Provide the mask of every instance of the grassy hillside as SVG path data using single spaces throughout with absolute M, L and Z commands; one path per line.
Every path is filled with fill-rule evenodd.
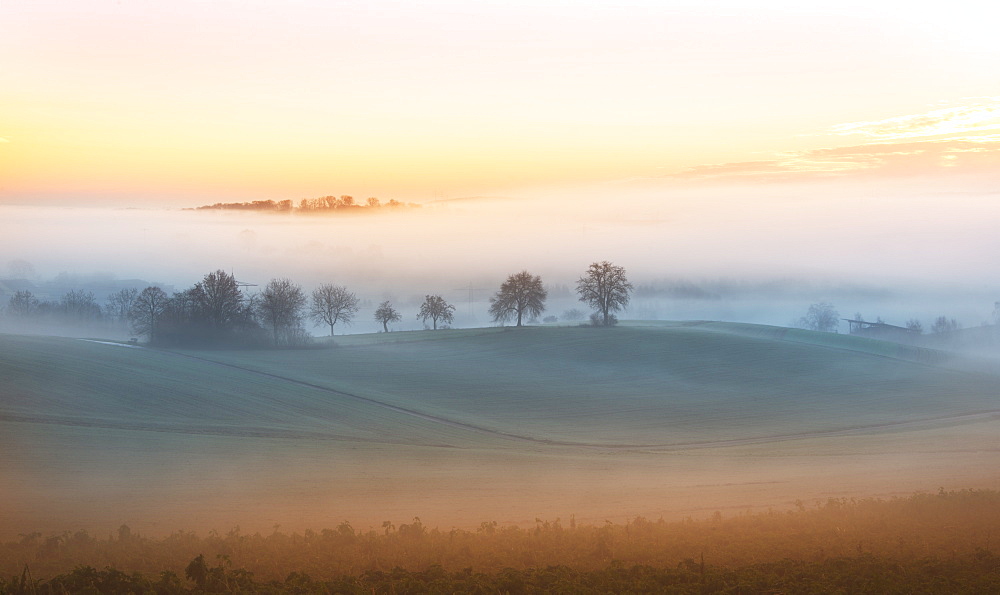
M 937 353 L 868 339 L 754 325 L 707 324 L 629 326 L 607 329 L 571 327 L 413 333 L 351 337 L 334 350 L 306 351 L 188 353 L 201 358 L 344 391 L 353 395 L 504 434 L 533 440 L 580 445 L 663 448 L 737 440 L 766 440 L 797 435 L 888 428 L 898 424 L 932 421 L 946 423 L 962 416 L 1000 410 L 996 377 L 949 370 Z
M 476 525 L 487 519 L 518 523 L 570 515 L 597 523 L 609 518 L 703 515 L 717 509 L 792 506 L 794 500 L 847 495 L 889 495 L 936 488 L 1000 487 L 998 377 L 988 371 L 971 372 L 933 352 L 856 338 L 769 327 L 718 323 L 630 323 L 614 328 L 546 327 L 409 332 L 339 337 L 329 349 L 262 351 L 168 351 L 70 339 L 0 335 L 0 473 L 8 487 L 0 493 L 0 509 L 15 512 L 0 519 L 0 536 L 79 527 L 111 531 L 124 522 L 139 530 L 163 533 L 172 530 L 333 526 L 347 518 L 359 524 L 406 521 L 418 515 L 430 524 Z

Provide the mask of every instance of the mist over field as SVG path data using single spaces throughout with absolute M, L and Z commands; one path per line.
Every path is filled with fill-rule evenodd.
M 144 534 L 163 535 L 179 530 L 305 531 L 349 521 L 360 529 L 419 517 L 431 527 L 474 527 L 485 521 L 524 526 L 541 517 L 599 524 L 638 516 L 673 519 L 793 507 L 795 502 L 859 496 L 891 497 L 939 487 L 955 489 L 996 486 L 997 370 L 987 363 L 952 359 L 940 353 L 850 336 L 727 323 L 626 323 L 611 329 L 576 327 L 403 332 L 340 338 L 337 348 L 316 350 L 167 350 L 72 339 L 0 335 L 2 475 L 9 481 L 0 503 L 10 514 L 0 522 L 1 536 L 74 527 L 104 534 L 125 523 Z
M 0 206 L 5 223 L 0 249 L 7 259 L 31 262 L 38 280 L 62 276 L 69 290 L 73 279 L 135 279 L 183 290 L 218 268 L 231 272 L 241 281 L 261 287 L 271 279 L 285 276 L 309 291 L 323 282 L 345 285 L 363 300 L 363 310 L 347 333 L 376 331 L 370 312 L 384 298 L 414 310 L 425 294 L 439 294 L 456 306 L 456 326 L 489 325 L 487 301 L 507 275 L 524 269 L 540 276 L 551 292 L 546 316 L 584 306 L 576 301 L 575 283 L 589 263 L 606 259 L 625 268 L 638 289 L 624 317 L 636 319 L 712 319 L 790 325 L 803 315 L 810 304 L 825 301 L 835 305 L 844 319 L 858 313 L 899 325 L 914 317 L 925 324 L 944 314 L 967 327 L 990 321 L 1000 285 L 990 274 L 1000 241 L 994 232 L 996 193 L 958 193 L 911 185 L 840 185 L 837 190 L 775 185 L 757 189 L 719 187 L 654 189 L 626 183 L 569 190 L 537 189 L 520 195 L 431 201 L 418 208 L 382 209 L 377 213 L 313 215 L 167 209 Z M 420 329 L 412 313 L 406 312 L 399 329 Z

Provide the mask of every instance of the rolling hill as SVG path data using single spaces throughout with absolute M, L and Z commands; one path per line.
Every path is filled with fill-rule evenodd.
M 692 322 L 624 324 L 615 328 L 553 327 L 501 328 L 343 336 L 329 349 L 262 351 L 172 351 L 52 337 L 0 336 L 0 444 L 7 454 L 0 469 L 16 488 L 5 491 L 0 505 L 18 512 L 0 525 L 0 533 L 75 526 L 114 527 L 123 522 L 153 530 L 279 524 L 316 527 L 343 518 L 373 522 L 392 515 L 422 515 L 443 523 L 473 523 L 490 518 L 519 523 L 543 515 L 615 516 L 696 513 L 708 507 L 773 506 L 814 495 L 887 493 L 923 488 L 997 486 L 997 423 L 1000 418 L 1000 377 L 987 368 L 963 366 L 943 353 L 853 337 L 753 325 Z

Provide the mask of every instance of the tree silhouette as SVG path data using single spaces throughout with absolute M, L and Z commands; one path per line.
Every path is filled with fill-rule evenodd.
M 155 342 L 158 323 L 168 305 L 169 299 L 166 293 L 158 287 L 146 287 L 135 299 L 129 312 L 128 317 L 135 332 L 139 334 L 148 336 L 150 342 Z
M 33 296 L 32 292 L 25 290 L 17 290 L 11 297 L 8 302 L 7 309 L 7 313 L 12 316 L 26 318 L 34 314 L 39 305 L 39 300 Z
M 422 319 L 425 324 L 428 318 L 432 319 L 433 329 L 437 330 L 438 321 L 445 323 L 451 323 L 454 318 L 454 313 L 455 307 L 449 304 L 440 295 L 427 295 L 423 303 L 417 316 L 418 319 Z
M 603 261 L 599 263 L 593 263 L 589 266 L 585 275 L 578 280 L 576 289 L 580 300 L 598 311 L 597 319 L 604 327 L 614 323 L 615 319 L 612 313 L 621 310 L 628 304 L 633 287 L 627 279 L 624 267 L 614 265 L 607 261 Z
M 525 313 L 532 317 L 537 317 L 545 309 L 544 305 L 547 295 L 539 276 L 533 276 L 525 270 L 518 273 L 510 275 L 495 295 L 490 298 L 490 312 L 495 322 L 504 322 L 516 317 L 516 326 L 522 326 L 522 318 Z
M 374 313 L 374 319 L 378 322 L 382 323 L 384 332 L 388 332 L 387 324 L 391 322 L 397 322 L 401 320 L 401 315 L 392 306 L 390 302 L 387 300 L 381 303 Z
M 313 291 L 309 315 L 314 321 L 328 325 L 330 329 L 330 336 L 334 336 L 334 326 L 338 323 L 350 324 L 358 310 L 360 301 L 354 293 L 350 292 L 343 286 L 338 286 L 330 284 L 323 284 Z
M 105 309 L 109 316 L 117 320 L 122 321 L 126 320 L 133 304 L 139 293 L 138 289 L 132 288 L 124 288 L 108 296 Z
M 832 332 L 836 331 L 839 325 L 839 313 L 832 304 L 825 302 L 810 305 L 806 315 L 800 319 L 800 326 L 806 329 L 827 332 Z
M 272 330 L 274 345 L 278 345 L 283 334 L 291 341 L 290 333 L 299 329 L 301 325 L 302 311 L 305 305 L 306 299 L 301 287 L 286 279 L 272 279 L 265 287 L 256 306 L 259 316 Z
M 218 270 L 208 274 L 192 288 L 192 297 L 214 331 L 219 332 L 228 330 L 240 323 L 245 316 L 243 295 L 234 276 L 222 270 Z

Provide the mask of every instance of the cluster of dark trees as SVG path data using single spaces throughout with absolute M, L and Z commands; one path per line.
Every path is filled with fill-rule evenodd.
M 360 299 L 343 285 L 322 284 L 307 295 L 302 287 L 285 278 L 272 279 L 257 294 L 244 293 L 234 275 L 219 270 L 208 274 L 191 288 L 170 296 L 159 287 L 147 287 L 137 295 L 128 310 L 128 317 L 135 332 L 148 338 L 151 343 L 171 345 L 185 344 L 253 346 L 257 345 L 292 346 L 306 344 L 309 336 L 304 325 L 306 319 L 329 327 L 332 337 L 337 325 L 350 325 L 360 309 Z M 427 295 L 417 317 L 437 330 L 438 324 L 452 323 L 455 308 L 438 295 Z M 400 322 L 402 315 L 387 299 L 378 305 L 373 318 L 388 332 L 390 323 Z
M 300 286 L 284 278 L 271 279 L 257 294 L 244 293 L 240 284 L 232 274 L 219 270 L 208 274 L 191 288 L 169 297 L 160 287 L 148 287 L 139 293 L 131 307 L 128 315 L 134 330 L 156 344 L 238 344 L 249 346 L 261 344 L 282 345 L 302 345 L 309 338 L 303 322 L 307 316 L 317 323 L 328 325 L 332 334 L 336 324 L 350 324 L 359 309 L 360 299 L 341 285 L 323 284 L 316 288 L 308 298 Z M 395 311 L 387 304 L 386 321 L 397 320 Z
M 420 204 L 410 203 L 405 203 L 392 199 L 384 203 L 376 197 L 369 197 L 363 202 L 357 202 L 352 196 L 344 195 L 339 197 L 331 195 L 312 199 L 301 199 L 297 205 L 291 200 L 261 200 L 248 202 L 218 203 L 197 207 L 197 210 L 238 210 L 283 213 L 350 213 L 375 212 L 383 208 L 418 208 Z
M 64 320 L 81 321 L 107 319 L 128 322 L 135 333 L 147 337 L 150 343 L 165 345 L 191 345 L 292 346 L 306 343 L 309 336 L 304 324 L 306 319 L 329 327 L 331 337 L 337 325 L 350 325 L 359 311 L 360 299 L 342 285 L 322 284 L 307 295 L 302 287 L 285 278 L 272 279 L 258 293 L 247 293 L 232 274 L 218 270 L 207 274 L 194 286 L 171 295 L 159 287 L 151 286 L 142 290 L 124 289 L 111 295 L 103 309 L 96 302 L 92 292 L 70 291 L 58 302 L 39 302 L 29 291 L 18 291 L 7 304 L 8 315 L 22 319 L 59 314 Z M 577 283 L 578 298 L 596 311 L 590 318 L 593 325 L 606 326 L 617 323 L 615 313 L 627 306 L 632 288 L 622 267 L 604 261 L 591 264 Z M 522 271 L 508 277 L 490 301 L 490 313 L 496 323 L 503 324 L 512 321 L 519 327 L 543 314 L 548 293 L 539 276 Z M 435 330 L 454 321 L 455 307 L 439 295 L 426 295 L 416 317 Z M 403 318 L 389 300 L 381 302 L 374 313 L 374 319 L 388 333 L 389 325 Z M 581 319 L 585 314 L 574 309 L 563 315 L 568 319 Z

